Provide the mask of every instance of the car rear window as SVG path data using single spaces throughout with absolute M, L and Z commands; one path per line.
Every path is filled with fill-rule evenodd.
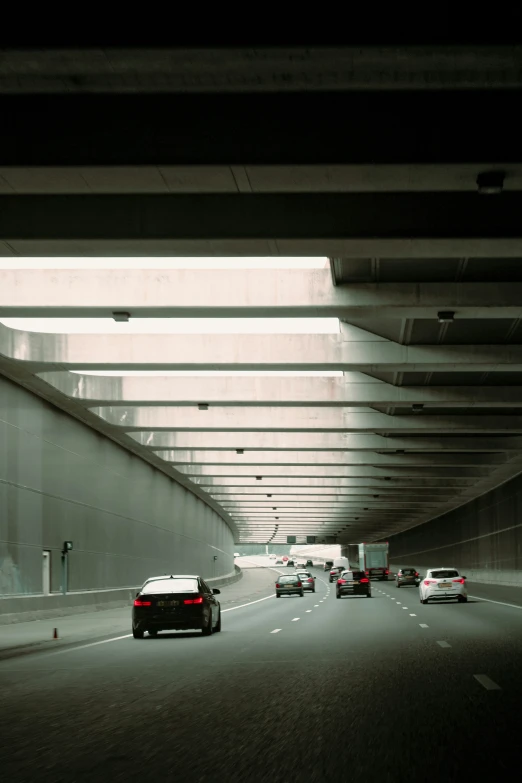
M 402 574 L 407 575 L 413 575 L 415 574 L 415 570 L 411 568 L 404 568 L 406 569 L 402 569 Z
M 198 583 L 196 579 L 176 578 L 160 580 L 155 580 L 145 585 L 142 589 L 142 594 L 165 593 L 198 592 Z
M 364 572 L 360 571 L 355 571 L 353 572 L 349 571 L 345 571 L 342 575 L 343 578 L 350 579 L 358 580 L 365 577 L 366 576 Z
M 282 576 L 278 579 L 278 583 L 290 583 L 298 581 L 298 577 L 296 575 L 293 575 L 289 576 Z
M 436 579 L 452 578 L 460 576 L 457 570 L 447 569 L 445 570 L 441 570 L 431 571 L 431 576 Z

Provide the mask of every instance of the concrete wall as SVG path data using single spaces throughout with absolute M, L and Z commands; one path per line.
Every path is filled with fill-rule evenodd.
M 152 574 L 198 572 L 209 579 L 234 573 L 233 535 L 224 521 L 208 506 L 187 490 L 124 449 L 37 397 L 0 376 L 0 596 L 42 594 L 42 550 L 51 551 L 51 591 L 60 591 L 62 578 L 60 551 L 64 540 L 73 540 L 74 549 L 69 556 L 69 588 L 72 592 L 134 587 Z
M 522 474 L 465 505 L 425 524 L 389 538 L 390 548 L 390 563 L 394 569 L 407 565 L 424 568 L 448 565 L 458 567 L 470 581 L 522 586 Z

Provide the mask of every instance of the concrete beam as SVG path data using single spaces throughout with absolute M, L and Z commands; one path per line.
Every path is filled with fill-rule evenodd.
M 230 487 L 212 488 L 208 494 L 222 505 L 227 501 L 264 502 L 272 506 L 296 500 L 312 500 L 318 502 L 330 503 L 341 502 L 345 499 L 392 499 L 406 497 L 437 499 L 448 494 L 450 488 L 426 487 L 416 487 L 410 488 L 404 486 L 396 488 L 374 490 L 370 487 L 300 487 L 274 488 L 269 494 L 262 488 Z M 452 487 L 451 492 L 454 496 L 464 490 Z
M 129 431 L 135 429 L 152 430 L 201 431 L 226 431 L 233 432 L 264 430 L 287 432 L 332 431 L 382 433 L 397 432 L 401 435 L 432 433 L 448 433 L 454 435 L 461 433 L 495 434 L 522 434 L 522 416 L 483 415 L 421 415 L 393 416 L 378 412 L 347 412 L 339 408 L 315 408 L 297 407 L 290 409 L 277 407 L 241 408 L 227 407 L 204 410 L 189 408 L 162 407 L 146 408 L 105 407 L 92 409 L 94 413 L 111 424 Z
M 378 498 L 382 501 L 394 502 L 400 500 L 438 501 L 447 497 L 447 493 L 442 491 L 437 495 L 434 490 L 423 492 L 419 490 L 415 492 L 403 489 L 399 492 L 391 493 L 380 492 L 376 495 L 369 493 L 354 492 L 350 493 L 346 492 L 337 494 L 320 494 L 311 492 L 298 494 L 294 489 L 294 494 L 276 495 L 269 499 L 266 495 L 254 494 L 218 494 L 212 493 L 212 497 L 224 507 L 230 502 L 239 503 L 243 506 L 262 505 L 269 508 L 277 508 L 303 504 L 318 505 L 342 505 L 345 500 L 358 500 L 363 501 Z M 459 494 L 452 490 L 453 494 Z
M 329 269 L 313 270 L 190 270 L 126 270 L 54 270 L 51 276 L 47 270 L 31 269 L 0 270 L 0 317 L 110 317 L 113 310 L 128 310 L 133 318 L 148 317 L 336 317 L 345 320 L 364 317 L 436 319 L 439 309 L 453 310 L 458 318 L 515 318 L 522 316 L 522 282 L 493 283 L 472 282 L 460 283 L 366 283 L 332 286 Z M 518 198 L 514 218 L 522 212 L 522 194 L 503 194 L 499 202 L 502 214 L 508 210 L 511 196 Z M 496 201 L 483 200 L 473 194 L 473 201 L 495 211 Z M 9 220 L 9 210 L 2 215 L 2 200 L 7 197 L 0 196 L 0 239 L 2 235 L 2 220 Z M 450 211 L 447 194 L 443 194 L 440 210 Z M 66 217 L 60 213 L 60 226 L 67 225 Z M 299 222 L 306 223 L 306 215 L 299 214 Z M 325 213 L 328 206 L 323 204 L 320 213 Z M 255 205 L 250 204 L 248 210 L 253 212 Z M 16 196 L 15 201 L 26 202 Z M 358 193 L 356 199 L 365 198 Z
M 0 324 L 0 354 L 19 363 L 34 373 L 60 369 L 79 370 L 239 370 L 335 370 L 365 372 L 392 371 L 448 372 L 455 371 L 522 371 L 522 345 L 454 345 L 406 346 L 379 338 L 352 339 L 355 335 L 355 327 L 344 328 L 340 335 L 184 335 L 182 340 L 176 335 L 52 335 L 12 330 Z M 121 379 L 114 378 L 116 389 Z
M 216 466 L 238 468 L 269 466 L 281 467 L 288 466 L 309 466 L 317 468 L 335 466 L 410 467 L 452 466 L 459 467 L 496 466 L 504 464 L 509 460 L 505 455 L 496 453 L 486 454 L 423 454 L 413 453 L 401 455 L 393 454 L 380 454 L 372 452 L 308 452 L 292 451 L 237 455 L 235 452 L 181 451 L 157 452 L 166 461 L 178 466 Z
M 142 445 L 146 445 L 164 457 L 163 451 L 192 449 L 200 451 L 226 451 L 241 448 L 248 452 L 276 451 L 283 452 L 287 450 L 312 451 L 391 451 L 412 449 L 418 452 L 434 452 L 438 451 L 451 452 L 491 452 L 522 451 L 522 437 L 514 435 L 506 436 L 447 437 L 443 438 L 436 435 L 407 437 L 395 436 L 388 437 L 371 433 L 359 434 L 310 432 L 305 433 L 257 432 L 242 431 L 240 435 L 230 432 L 134 432 L 129 436 Z
M 272 477 L 260 482 L 251 477 L 230 477 L 192 476 L 190 480 L 194 483 L 207 490 L 212 489 L 221 491 L 224 487 L 235 488 L 253 487 L 262 484 L 267 494 L 283 487 L 287 489 L 297 487 L 315 488 L 319 487 L 328 488 L 353 487 L 372 488 L 376 493 L 380 489 L 392 487 L 423 488 L 435 487 L 440 488 L 467 487 L 475 483 L 475 478 L 462 476 L 450 478 L 433 475 L 421 477 L 404 477 L 394 476 L 387 470 L 386 475 L 390 476 L 390 481 L 386 481 L 386 476 L 374 477 L 343 477 L 339 478 L 331 477 Z
M 435 387 L 417 386 L 401 387 L 378 381 L 361 380 L 355 383 L 343 378 L 241 377 L 106 377 L 60 373 L 44 373 L 39 376 L 63 393 L 94 406 L 117 405 L 158 405 L 195 406 L 203 399 L 209 404 L 223 406 L 264 406 L 277 404 L 283 406 L 361 406 L 384 405 L 399 407 L 418 403 L 440 407 L 470 406 L 509 407 L 522 403 L 522 387 L 512 386 L 439 386 Z
M 482 89 L 485 83 L 490 90 L 522 88 L 520 47 L 483 46 L 472 47 L 402 46 L 390 49 L 376 46 L 344 47 L 211 48 L 135 48 L 122 50 L 106 48 L 43 50 L 7 50 L 3 58 L 0 91 L 5 94 L 81 95 L 85 98 L 102 94 L 167 94 L 181 96 L 188 94 L 271 94 L 275 92 L 316 91 L 328 92 L 370 90 L 440 91 Z
M 519 55 L 510 46 L 508 67 L 503 71 L 506 54 L 475 58 L 467 51 L 451 52 L 454 63 L 438 67 L 440 60 L 430 61 L 428 51 L 420 71 L 407 60 L 380 69 L 365 58 L 364 79 L 367 85 L 378 70 L 378 91 L 358 90 L 350 84 L 349 101 L 352 122 L 324 122 L 325 117 L 342 117 L 346 111 L 346 92 L 337 88 L 356 73 L 361 74 L 354 60 L 345 68 L 347 52 L 338 60 L 330 54 L 331 67 L 320 67 L 320 85 L 314 88 L 314 75 L 310 76 L 310 51 L 290 65 L 291 77 L 280 59 L 273 73 L 284 73 L 284 78 L 273 78 L 255 53 L 255 79 L 245 78 L 251 58 L 226 76 L 234 86 L 240 80 L 250 95 L 198 94 L 160 94 L 167 84 L 171 93 L 174 74 L 169 70 L 170 80 L 153 79 L 155 95 L 87 94 L 77 80 L 74 89 L 84 94 L 4 95 L 1 102 L 9 122 L 0 126 L 0 166 L 88 166 L 105 167 L 139 165 L 200 166 L 204 165 L 361 164 L 417 163 L 442 165 L 459 162 L 488 164 L 520 161 L 520 131 L 517 123 L 501 123 L 498 118 L 515 116 L 519 106 L 519 91 L 510 88 L 520 80 Z M 106 78 L 90 69 L 87 84 L 97 82 L 96 90 L 122 86 L 115 72 Z M 224 82 L 221 67 L 207 68 L 203 84 L 223 92 Z M 184 70 L 180 88 L 194 92 L 195 75 Z M 40 134 L 34 134 L 34 116 L 45 115 L 46 123 Z M 277 88 L 277 94 L 251 94 L 267 83 Z M 479 89 L 429 89 L 428 85 L 469 87 L 472 80 Z M 290 87 L 295 92 L 296 63 L 299 63 L 300 92 L 280 93 Z M 491 81 L 509 87 L 498 92 L 482 87 Z M 24 79 L 15 78 L 16 70 L 9 80 L 23 90 Z M 138 89 L 142 91 L 149 82 L 141 72 Z M 414 95 L 404 86 L 410 78 L 417 89 Z M 38 77 L 31 73 L 31 91 L 38 88 Z M 336 89 L 325 93 L 330 78 Z M 382 90 L 393 83 L 395 87 L 386 94 Z M 134 85 L 139 80 L 126 73 Z M 387 55 L 381 51 L 375 63 Z
M 362 477 L 366 478 L 377 477 L 447 477 L 457 476 L 468 477 L 476 477 L 487 476 L 491 471 L 491 467 L 486 465 L 479 467 L 458 467 L 454 463 L 444 467 L 438 466 L 418 466 L 413 465 L 400 467 L 385 466 L 381 467 L 367 466 L 326 466 L 319 469 L 311 465 L 297 466 L 275 466 L 259 465 L 247 467 L 232 467 L 209 465 L 188 465 L 178 466 L 177 469 L 181 474 L 189 476 L 228 477 L 232 478 L 250 477 L 253 482 L 259 476 L 269 481 L 274 477 L 314 477 L 318 476 L 323 478 Z

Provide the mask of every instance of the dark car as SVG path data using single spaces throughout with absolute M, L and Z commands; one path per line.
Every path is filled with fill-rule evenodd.
M 301 580 L 303 585 L 303 589 L 308 591 L 315 592 L 315 578 L 311 573 L 307 571 L 302 571 L 300 570 L 295 573 L 299 576 Z
M 371 597 L 371 586 L 370 581 L 365 571 L 343 571 L 337 580 L 336 589 L 336 597 L 339 599 L 346 595 L 359 595 Z
M 418 586 L 420 583 L 420 577 L 418 572 L 413 568 L 403 568 L 397 572 L 395 580 L 397 588 L 408 585 L 414 586 Z
M 324 571 L 329 571 L 333 566 L 333 561 L 331 560 L 327 560 L 324 564 Z
M 286 562 L 286 566 L 289 567 L 294 567 L 295 563 L 294 564 L 294 560 L 290 559 Z
M 283 575 L 279 577 L 275 585 L 276 597 L 278 598 L 285 594 L 291 595 L 292 594 L 297 594 L 303 597 L 304 595 L 304 591 L 302 582 L 298 574 L 290 574 L 288 575 Z
M 145 632 L 152 636 L 163 630 L 185 630 L 200 629 L 204 635 L 211 635 L 213 631 L 221 632 L 221 613 L 220 604 L 215 596 L 221 593 L 219 589 L 210 588 L 200 576 L 192 575 L 171 575 L 148 579 L 137 594 L 134 603 L 132 615 L 132 630 L 134 639 L 142 639 Z
M 309 568 L 313 567 L 313 561 L 310 559 L 309 558 L 306 562 L 306 567 Z
M 329 582 L 331 583 L 337 580 L 340 574 L 345 570 L 343 566 L 336 566 L 332 568 L 331 568 L 329 576 Z

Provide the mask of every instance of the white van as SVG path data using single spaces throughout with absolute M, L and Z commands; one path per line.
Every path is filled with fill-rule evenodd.
M 349 563 L 348 558 L 344 557 L 339 557 L 341 558 L 335 558 L 333 562 L 333 567 L 341 567 L 346 570 L 350 570 L 350 566 Z

